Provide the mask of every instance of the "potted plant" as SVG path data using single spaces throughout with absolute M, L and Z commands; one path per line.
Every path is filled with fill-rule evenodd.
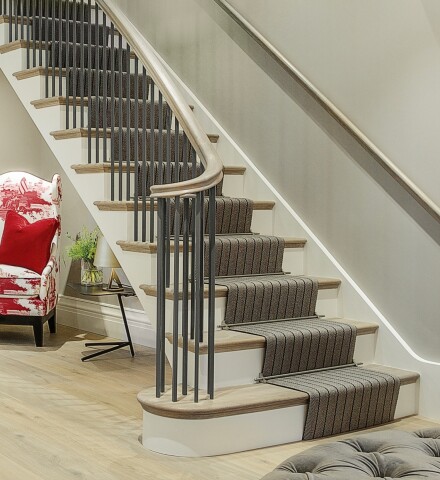
M 98 238 L 101 234 L 98 228 L 90 231 L 84 226 L 80 233 L 74 238 L 67 233 L 67 237 L 74 242 L 74 243 L 67 248 L 67 255 L 74 261 L 81 260 L 81 285 L 98 285 L 103 283 L 103 271 L 94 265 L 94 260 Z

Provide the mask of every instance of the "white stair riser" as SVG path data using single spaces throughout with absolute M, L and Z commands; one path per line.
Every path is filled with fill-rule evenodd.
M 307 405 L 296 406 L 266 411 L 209 419 L 198 420 L 178 419 L 157 416 L 143 411 L 143 431 L 142 442 L 144 447 L 158 453 L 176 456 L 199 457 L 218 455 L 250 450 L 283 444 L 301 441 L 307 412 Z M 418 413 L 418 383 L 401 386 L 395 417 L 397 419 Z
M 264 359 L 264 347 L 254 349 L 216 353 L 215 356 L 215 384 L 217 388 L 239 385 L 252 384 L 260 374 Z M 376 333 L 367 335 L 359 335 L 357 338 L 354 356 L 354 360 L 359 363 L 372 363 L 374 359 L 376 342 Z M 207 355 L 200 355 L 200 362 L 199 379 L 201 388 L 206 388 L 207 383 L 208 365 L 208 360 Z M 189 352 L 188 358 L 189 372 L 189 385 L 194 386 L 194 353 Z M 182 378 L 182 349 L 179 347 L 178 364 L 178 376 L 180 382 Z M 172 344 L 167 341 L 166 346 L 166 352 L 168 360 L 172 365 Z

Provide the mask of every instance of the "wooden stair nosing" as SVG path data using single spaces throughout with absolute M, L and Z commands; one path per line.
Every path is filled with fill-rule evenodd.
M 11 16 L 4 14 L 6 15 L 0 15 L 0 24 L 10 23 L 10 17 L 12 21 L 11 23 L 15 25 L 15 16 L 9 17 Z M 17 18 L 17 24 L 21 25 L 22 23 L 26 26 L 28 22 L 28 18 L 19 16 Z
M 54 137 L 55 140 L 62 140 L 78 138 L 87 138 L 89 130 L 86 126 L 82 128 L 69 129 L 54 131 L 50 132 L 50 135 Z M 95 129 L 97 128 L 91 128 L 91 134 L 92 138 L 96 138 L 96 134 L 98 133 L 100 138 L 104 137 L 104 128 Z M 211 142 L 212 143 L 217 143 L 219 139 L 219 134 L 206 134 Z M 106 128 L 106 137 L 111 139 L 111 132 L 110 128 Z
M 192 393 L 185 397 L 180 396 L 177 402 L 172 402 L 171 395 L 171 390 L 168 386 L 166 391 L 160 399 L 155 397 L 155 387 L 141 391 L 138 395 L 138 400 L 145 411 L 158 416 L 177 419 L 194 420 L 201 420 L 280 409 L 308 404 L 309 398 L 307 394 L 297 391 L 262 383 L 249 385 L 220 388 L 215 391 L 215 399 L 211 400 L 204 392 L 200 392 L 199 403 L 194 403 Z M 366 367 L 386 373 L 391 373 L 399 377 L 403 386 L 416 383 L 420 377 L 418 373 L 380 365 L 366 365 Z
M 29 48 L 33 49 L 34 41 L 29 41 L 22 39 L 18 40 L 11 42 L 6 43 L 0 46 L 0 54 L 6 53 L 17 49 L 26 48 L 29 44 Z M 40 48 L 46 50 L 46 43 L 42 41 L 35 41 L 35 48 L 39 50 Z M 130 53 L 130 59 L 135 59 L 136 57 L 135 53 L 132 50 Z M 68 42 L 71 43 L 73 42 Z
M 217 330 L 215 333 L 215 353 L 221 353 L 257 349 L 265 348 L 266 343 L 265 337 L 239 332 L 231 330 Z M 357 336 L 375 334 L 379 328 L 377 324 L 365 322 L 360 322 L 347 319 L 337 318 L 327 318 L 326 320 L 339 322 L 357 326 Z M 208 344 L 204 342 L 199 344 L 200 354 L 204 355 L 208 353 Z M 188 345 L 189 351 L 194 353 L 194 349 L 195 345 L 194 340 L 189 340 Z M 173 342 L 173 333 L 166 333 L 166 337 L 169 343 Z M 183 337 L 179 335 L 178 345 L 181 349 L 183 346 Z
M 45 67 L 36 66 L 38 67 L 34 67 L 16 72 L 12 75 L 19 80 L 23 80 L 31 78 L 38 76 L 45 76 L 46 72 Z M 59 76 L 60 69 L 57 66 L 55 69 L 55 76 Z M 64 78 L 66 75 L 66 69 L 62 67 L 61 73 Z M 52 75 L 52 67 L 48 68 L 49 75 Z M 54 97 L 57 98 L 59 97 Z
M 95 163 L 91 164 L 75 164 L 70 167 L 78 174 L 92 174 L 111 173 L 111 162 L 103 162 L 98 164 Z M 230 176 L 244 175 L 247 167 L 229 166 L 224 166 L 223 173 Z M 130 165 L 130 171 L 132 172 L 136 171 L 134 165 Z M 126 163 L 123 166 L 123 173 L 127 172 Z M 118 165 L 115 165 L 115 170 L 118 170 Z
M 121 240 L 116 242 L 120 246 L 123 251 L 127 251 L 141 253 L 153 254 L 157 253 L 157 244 L 153 243 L 134 241 L 125 241 Z M 285 238 L 285 249 L 291 249 L 304 248 L 307 241 L 306 239 L 296 238 Z M 170 248 L 171 253 L 175 252 L 174 251 L 174 244 L 172 241 Z M 183 250 L 183 245 L 180 241 L 179 247 L 179 251 L 182 252 Z
M 104 211 L 134 211 L 134 201 L 95 201 L 94 204 L 99 210 Z M 269 201 L 254 201 L 254 211 L 272 211 L 275 205 L 275 202 Z M 147 202 L 147 212 L 150 208 L 149 202 Z
M 318 282 L 318 290 L 331 290 L 339 288 L 341 280 L 333 278 L 327 278 L 315 277 Z M 142 284 L 139 288 L 143 290 L 146 295 L 148 296 L 157 297 L 157 285 L 150 285 Z M 227 297 L 228 288 L 222 285 L 215 285 L 215 298 L 223 298 Z M 174 300 L 174 289 L 171 285 L 170 288 L 166 288 L 165 297 L 168 300 Z M 204 298 L 208 298 L 209 290 L 207 284 L 204 287 Z M 182 300 L 183 296 L 183 291 L 179 287 L 179 300 Z M 189 298 L 191 298 L 191 294 L 189 292 Z

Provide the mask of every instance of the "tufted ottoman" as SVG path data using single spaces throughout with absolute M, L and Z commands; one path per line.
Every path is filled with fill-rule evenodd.
M 271 473 L 265 476 L 263 480 L 324 480 L 328 479 L 355 480 L 404 478 L 405 479 L 440 479 L 440 428 L 434 428 L 412 433 L 393 430 L 370 433 L 353 438 L 315 447 L 290 458 L 279 466 Z

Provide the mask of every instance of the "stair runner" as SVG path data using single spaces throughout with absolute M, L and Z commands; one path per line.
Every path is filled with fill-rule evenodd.
M 356 338 L 356 327 L 340 322 L 329 321 L 316 315 L 317 281 L 311 277 L 287 275 L 282 272 L 284 242 L 282 238 L 251 234 L 253 203 L 250 199 L 222 197 L 222 184 L 217 187 L 216 210 L 216 284 L 228 287 L 224 324 L 235 331 L 262 336 L 267 340 L 262 373 L 267 382 L 280 387 L 294 389 L 307 393 L 310 398 L 303 439 L 316 438 L 380 424 L 393 420 L 401 381 L 394 376 L 352 365 Z M 162 158 L 171 160 L 171 164 L 158 164 L 158 138 L 165 135 L 160 129 L 173 128 L 165 101 L 160 112 L 158 103 L 151 104 L 149 88 L 151 80 L 147 75 L 144 86 L 142 74 L 137 78 L 128 70 L 129 56 L 127 49 L 118 49 L 117 45 L 113 52 L 107 47 L 100 47 L 95 59 L 95 49 L 85 50 L 84 61 L 85 71 L 76 70 L 68 79 L 70 95 L 87 96 L 89 75 L 91 75 L 91 95 L 103 96 L 104 81 L 113 88 L 117 98 L 113 104 L 100 98 L 92 101 L 91 122 L 93 128 L 114 127 L 113 152 L 125 161 L 134 161 L 135 151 L 142 152 L 142 135 L 138 135 L 133 128 L 137 117 L 141 133 L 144 129 L 148 167 L 139 166 L 139 194 L 149 195 L 152 179 L 166 181 L 184 180 L 201 174 L 200 164 L 193 165 L 190 152 L 181 132 L 176 143 L 175 132 L 169 150 L 163 140 Z M 69 36 L 50 45 L 51 58 L 57 67 L 73 66 L 73 44 L 65 43 L 82 31 L 71 21 Z M 131 99 L 137 87 L 139 96 L 149 102 L 146 123 L 136 112 L 136 106 Z M 108 28 L 91 26 L 92 40 L 101 43 L 104 37 L 109 35 Z M 154 159 L 150 158 L 150 143 L 153 134 L 155 138 Z M 58 19 L 53 26 L 49 25 L 49 38 L 53 27 L 58 32 L 60 28 Z M 76 63 L 80 66 L 80 47 L 76 47 Z M 44 25 L 35 38 L 45 39 Z M 120 105 L 124 106 L 122 117 L 117 114 Z M 205 199 L 205 216 L 208 212 L 209 202 Z M 126 113 L 126 103 L 130 101 L 130 114 Z M 88 38 L 88 29 L 84 29 L 86 43 Z M 176 206 L 170 201 L 171 211 Z M 65 23 L 60 27 L 66 33 Z M 149 169 L 153 159 L 153 172 Z M 191 227 L 193 218 L 188 218 Z

